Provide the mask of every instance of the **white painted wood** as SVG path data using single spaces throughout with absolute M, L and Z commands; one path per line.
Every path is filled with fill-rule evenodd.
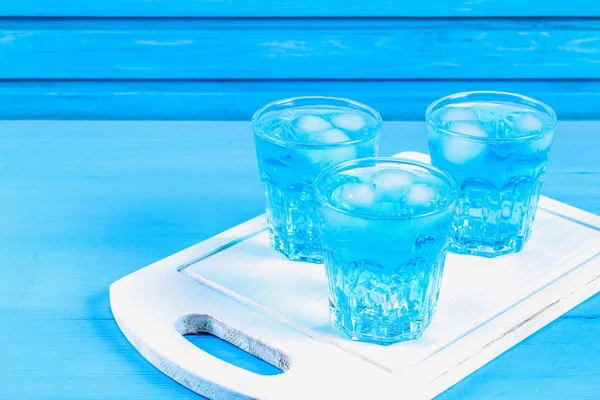
M 330 325 L 327 313 L 327 292 L 322 265 L 292 262 L 270 249 L 263 215 L 125 277 L 111 286 L 111 306 L 118 324 L 135 348 L 159 369 L 185 386 L 209 398 L 258 398 L 262 399 L 323 398 L 389 398 L 392 392 L 395 398 L 431 398 L 466 376 L 600 290 L 600 217 L 542 197 L 532 236 L 522 252 L 493 259 L 452 254 L 448 255 L 437 314 L 421 340 L 386 346 L 353 342 Z M 204 352 L 182 338 L 182 334 L 194 332 L 201 327 L 284 370 L 284 374 L 272 376 L 258 375 L 229 364 Z M 428 157 L 420 153 L 401 153 L 402 157 L 428 161 Z

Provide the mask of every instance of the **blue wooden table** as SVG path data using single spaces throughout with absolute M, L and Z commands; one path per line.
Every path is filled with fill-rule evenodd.
M 256 166 L 250 123 L 243 122 L 110 122 L 0 121 L 0 362 L 0 399 L 195 399 L 199 397 L 165 377 L 135 352 L 120 332 L 109 309 L 108 285 L 120 277 L 257 215 L 263 211 L 261 186 Z M 600 391 L 600 296 L 596 296 L 546 327 L 444 393 L 438 400 L 471 399 L 599 399 Z M 543 190 L 545 195 L 600 215 L 600 122 L 560 122 Z M 405 150 L 426 150 L 425 127 L 421 122 L 385 123 L 380 152 L 386 156 Z M 240 366 L 266 370 L 248 356 L 210 338 L 195 340 L 201 347 Z

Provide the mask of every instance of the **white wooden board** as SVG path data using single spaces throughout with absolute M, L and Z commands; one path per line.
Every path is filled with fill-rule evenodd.
M 265 217 L 258 217 L 138 271 L 114 283 L 110 289 L 111 306 L 117 323 L 133 346 L 161 371 L 192 390 L 209 398 L 314 399 L 394 398 L 427 399 L 432 398 L 600 290 L 600 217 L 547 198 L 542 197 L 532 236 L 522 252 L 493 259 L 453 254 L 448 255 L 437 313 L 421 340 L 383 346 L 352 341 L 332 326 L 328 319 L 326 283 L 322 265 L 289 261 L 269 248 Z M 197 348 L 181 335 L 206 330 L 286 371 L 281 375 L 262 376 L 231 365 Z M 428 159 L 421 153 L 402 153 L 405 157 Z

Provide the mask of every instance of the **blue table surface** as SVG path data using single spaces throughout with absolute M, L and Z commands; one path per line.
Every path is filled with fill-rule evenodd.
M 0 320 L 0 399 L 195 399 L 199 397 L 166 377 L 147 362 L 131 347 L 114 322 L 108 302 L 108 285 L 127 274 L 262 213 L 263 203 L 250 125 L 244 122 L 114 122 L 0 121 Z M 471 399 L 600 399 L 600 296 L 594 297 L 511 349 L 438 397 L 439 400 Z M 560 122 L 544 186 L 545 195 L 600 215 L 600 122 Z M 426 151 L 424 123 L 385 123 L 380 152 L 385 156 L 406 150 Z M 261 370 L 260 364 L 241 351 L 234 351 L 214 338 L 202 338 L 195 341 L 212 354 Z

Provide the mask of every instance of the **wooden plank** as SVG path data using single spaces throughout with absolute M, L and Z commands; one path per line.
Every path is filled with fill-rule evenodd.
M 359 0 L 333 0 L 326 2 L 315 0 L 286 0 L 275 2 L 267 0 L 258 0 L 250 2 L 243 0 L 114 0 L 107 1 L 93 0 L 81 2 L 75 2 L 68 0 L 21 0 L 12 2 L 6 1 L 0 10 L 0 16 L 42 16 L 63 17 L 67 16 L 116 17 L 290 17 L 391 17 L 497 17 L 506 16 L 511 17 L 570 16 L 600 16 L 600 8 L 596 0 L 579 0 L 572 4 L 561 2 L 549 2 L 542 0 L 495 0 L 481 1 L 461 0 L 437 2 L 407 2 L 399 0 L 390 0 L 383 2 L 366 2 Z
M 149 20 L 124 19 L 76 20 L 54 19 L 14 20 L 4 19 L 0 31 L 0 79 L 455 79 L 539 79 L 600 78 L 600 23 L 594 19 L 535 20 L 521 19 L 391 19 L 385 20 L 363 19 L 246 19 L 217 20 L 213 19 Z
M 3 339 L 0 343 L 0 374 L 1 378 L 0 399 L 36 400 L 44 399 L 53 400 L 95 400 L 153 399 L 199 400 L 198 395 L 175 383 L 146 362 L 137 352 L 133 351 L 113 320 L 82 320 L 60 319 L 48 314 L 34 313 L 25 315 L 21 312 L 9 313 L 0 312 L 3 322 L 0 326 L 0 335 Z
M 385 120 L 404 120 L 423 121 L 425 109 L 433 100 L 451 93 L 472 90 L 495 90 L 521 93 L 541 100 L 553 107 L 560 119 L 592 119 L 600 117 L 600 81 L 592 80 L 519 81 L 509 80 L 400 81 L 286 81 L 25 81 L 15 82 L 5 81 L 0 83 L 0 119 L 121 120 L 249 120 L 255 111 L 269 102 L 288 97 L 313 94 L 347 97 L 369 104 L 380 112 Z

